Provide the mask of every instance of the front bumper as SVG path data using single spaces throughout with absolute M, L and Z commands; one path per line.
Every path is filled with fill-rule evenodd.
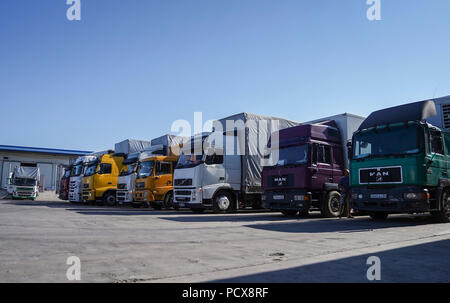
M 362 187 L 352 188 L 351 204 L 353 209 L 357 211 L 366 212 L 404 213 L 415 213 L 426 212 L 430 210 L 430 201 L 428 197 L 426 197 L 426 192 L 423 187 L 411 186 L 400 186 L 388 189 L 379 188 L 375 189 L 370 189 L 366 187 Z M 408 193 L 425 193 L 425 197 L 421 199 L 405 199 L 403 195 Z
M 85 189 L 83 190 L 82 199 L 84 201 L 95 201 L 95 191 L 94 191 L 90 189 Z
M 174 187 L 174 196 L 173 203 L 174 207 L 185 207 L 195 209 L 204 209 L 209 208 L 212 206 L 203 204 L 202 189 L 200 188 L 195 188 L 189 187 L 191 188 Z
M 293 210 L 302 211 L 306 211 L 310 209 L 311 205 L 312 194 L 303 190 L 288 190 L 284 191 L 264 191 L 263 198 L 264 207 L 276 211 Z
M 125 203 L 129 203 L 133 202 L 133 195 L 131 191 L 131 194 L 129 190 L 117 190 L 116 193 L 116 198 L 118 203 L 120 204 Z

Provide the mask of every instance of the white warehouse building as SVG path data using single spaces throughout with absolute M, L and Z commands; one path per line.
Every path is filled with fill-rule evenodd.
M 64 171 L 64 167 L 70 165 L 77 157 L 91 153 L 90 151 L 69 150 L 18 146 L 0 145 L 0 189 L 6 188 L 9 173 L 18 165 L 39 167 L 41 178 L 41 186 L 43 190 L 52 191 L 57 190 L 58 186 L 57 184 L 61 177 Z

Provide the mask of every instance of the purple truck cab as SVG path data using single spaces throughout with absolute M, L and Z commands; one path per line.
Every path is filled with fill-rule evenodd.
M 311 210 L 320 210 L 324 216 L 330 217 L 339 216 L 342 210 L 340 206 L 340 194 L 338 190 L 338 183 L 348 165 L 347 154 L 347 142 L 356 127 L 363 118 L 347 114 L 336 116 L 334 120 L 328 120 L 305 124 L 278 131 L 278 148 L 273 144 L 269 142 L 270 155 L 273 166 L 267 166 L 263 168 L 262 176 L 263 198 L 265 207 L 274 211 L 280 211 L 286 215 L 306 214 Z

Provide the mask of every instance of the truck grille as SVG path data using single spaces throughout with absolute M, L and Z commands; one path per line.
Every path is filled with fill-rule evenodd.
M 83 184 L 83 188 L 87 189 L 88 187 L 89 189 L 89 184 L 85 183 L 87 184 Z
M 189 196 L 191 195 L 191 191 L 187 191 L 177 190 L 176 192 L 175 190 L 175 195 L 182 195 Z
M 192 184 L 192 179 L 175 179 L 174 181 L 174 185 L 177 186 L 191 186 Z
M 450 128 L 450 104 L 442 104 L 442 111 L 443 125 L 445 129 L 446 129 Z
M 360 184 L 377 184 L 402 183 L 402 167 L 385 167 L 383 168 L 376 168 L 360 169 L 359 174 L 359 178 Z

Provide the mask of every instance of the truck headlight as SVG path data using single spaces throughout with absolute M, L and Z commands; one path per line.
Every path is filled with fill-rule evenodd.
M 403 194 L 403 198 L 406 200 L 424 200 L 428 198 L 429 198 L 429 194 L 423 192 L 421 193 L 405 193 Z
M 193 190 L 192 193 L 192 200 L 196 200 L 197 198 L 197 194 L 196 190 Z
M 294 200 L 299 201 L 305 201 L 309 200 L 309 196 L 305 195 L 294 195 Z

